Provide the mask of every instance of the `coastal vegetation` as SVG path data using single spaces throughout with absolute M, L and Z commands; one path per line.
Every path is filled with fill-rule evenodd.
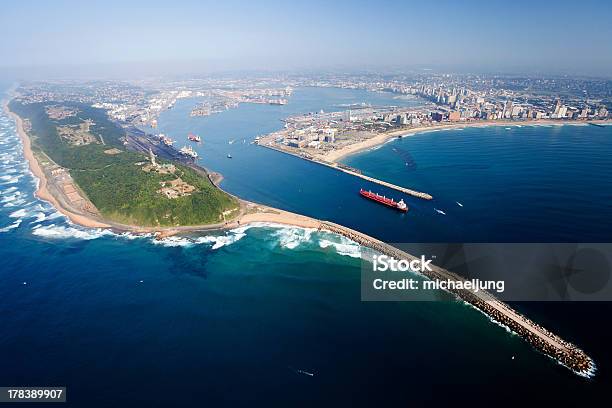
M 223 221 L 223 212 L 238 208 L 239 202 L 213 185 L 208 178 L 191 168 L 158 160 L 159 164 L 171 167 L 174 171 L 145 171 L 150 165 L 147 155 L 126 150 L 123 143 L 124 131 L 120 126 L 108 119 L 104 111 L 82 104 L 61 102 L 65 109 L 75 113 L 52 119 L 48 113 L 50 107 L 58 103 L 34 103 L 24 104 L 14 99 L 10 104 L 10 109 L 30 123 L 29 134 L 34 152 L 45 155 L 57 165 L 67 169 L 78 186 L 104 217 L 115 222 L 145 226 L 176 226 L 218 223 Z M 160 193 L 161 187 L 179 179 L 182 186 L 189 186 L 189 192 L 172 197 Z M 75 138 L 60 134 L 61 129 L 72 129 L 88 134 L 85 143 L 74 144 Z

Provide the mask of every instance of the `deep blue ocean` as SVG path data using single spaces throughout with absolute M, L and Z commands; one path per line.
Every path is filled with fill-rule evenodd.
M 218 234 L 172 238 L 163 241 L 85 229 L 70 224 L 49 205 L 34 198 L 35 182 L 26 167 L 13 122 L 2 112 L 0 119 L 0 379 L 1 386 L 34 385 L 67 386 L 70 406 L 238 406 L 371 405 L 416 406 L 443 404 L 489 405 L 527 398 L 561 406 L 593 401 L 605 395 L 610 379 L 612 336 L 603 317 L 612 312 L 610 303 L 522 303 L 513 306 L 590 353 L 599 367 L 593 379 L 579 378 L 461 302 L 360 302 L 360 247 L 345 239 L 328 233 L 269 225 L 245 227 Z M 158 129 L 182 143 L 189 131 L 201 135 L 200 164 L 224 175 L 222 187 L 243 198 L 347 225 L 390 242 L 609 242 L 612 230 L 612 127 L 575 126 L 491 128 L 428 132 L 392 141 L 382 147 L 347 158 L 345 162 L 374 176 L 433 194 L 431 203 L 404 196 L 411 210 L 405 216 L 358 198 L 359 187 L 370 188 L 400 199 L 399 194 L 318 165 L 250 144 L 254 137 L 282 127 L 281 119 L 291 114 L 342 109 L 345 103 L 416 104 L 421 102 L 354 90 L 299 88 L 285 106 L 246 105 L 206 118 L 190 118 L 189 111 L 199 100 L 187 98 L 160 116 Z

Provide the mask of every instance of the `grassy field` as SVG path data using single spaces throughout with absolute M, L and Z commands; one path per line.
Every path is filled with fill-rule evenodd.
M 56 163 L 68 170 L 80 188 L 107 219 L 123 223 L 146 226 L 168 226 L 210 224 L 222 221 L 222 212 L 238 207 L 238 201 L 212 185 L 208 179 L 188 167 L 177 165 L 174 175 L 143 171 L 143 162 L 148 163 L 144 154 L 126 151 L 121 139 L 125 131 L 109 120 L 104 111 L 80 104 L 60 103 L 65 106 L 78 109 L 78 114 L 62 119 L 50 119 L 44 107 L 55 103 L 43 103 L 23 104 L 12 100 L 10 109 L 31 123 L 30 135 L 34 149 L 42 151 Z M 57 126 L 76 126 L 88 119 L 94 122 L 89 131 L 99 142 L 76 146 L 59 136 Z M 178 177 L 196 189 L 188 195 L 175 198 L 168 198 L 158 192 L 162 183 Z M 103 152 L 112 148 L 118 148 L 122 153 L 110 155 Z

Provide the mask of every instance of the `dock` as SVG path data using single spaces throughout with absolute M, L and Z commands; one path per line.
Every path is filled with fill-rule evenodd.
M 572 370 L 577 374 L 586 377 L 592 376 L 596 369 L 594 361 L 583 351 L 571 343 L 564 340 L 521 314 L 486 291 L 481 290 L 475 293 L 468 290 L 448 290 L 460 299 L 483 313 L 493 321 L 509 329 L 526 341 L 539 351 Z M 418 258 L 395 247 L 367 235 L 343 226 L 322 220 L 320 228 L 343 236 L 363 246 L 397 259 L 405 259 L 410 261 Z M 423 272 L 424 276 L 431 280 L 452 281 L 466 281 L 462 277 L 448 270 L 432 265 L 432 271 Z
M 260 143 L 255 143 L 259 146 L 265 147 L 280 152 L 325 166 L 368 181 L 400 192 L 408 195 L 427 200 L 431 200 L 434 198 L 429 194 L 400 186 L 362 174 L 359 170 L 355 169 L 340 163 L 333 163 L 314 158 L 306 154 L 301 155 L 285 150 L 273 145 Z

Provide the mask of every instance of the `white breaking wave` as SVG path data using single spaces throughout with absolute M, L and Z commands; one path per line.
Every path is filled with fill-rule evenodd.
M 283 247 L 289 249 L 294 249 L 303 243 L 310 242 L 312 233 L 317 230 L 316 229 L 293 227 L 288 227 L 284 226 L 284 227 L 279 228 L 274 232 L 273 236 L 278 239 L 279 244 Z
M 23 217 L 27 215 L 27 210 L 23 208 L 9 214 L 9 217 L 14 218 L 19 218 Z
M 319 239 L 319 246 L 323 249 L 332 246 L 339 255 L 348 256 L 355 258 L 361 258 L 361 249 L 360 245 L 354 242 L 343 237 L 342 238 L 340 243 L 331 241 L 326 239 Z M 341 242 L 345 240 L 347 242 Z
M 8 176 L 4 175 L 6 176 L 0 176 L 0 180 L 4 181 L 0 183 L 0 185 L 8 185 L 17 183 L 22 176 L 23 175 L 12 176 Z
M 171 236 L 161 239 L 152 239 L 152 242 L 156 245 L 161 245 L 167 247 L 189 247 L 194 245 L 193 241 L 187 238 L 176 236 Z
M 361 248 L 359 244 L 345 237 L 329 232 L 321 232 L 313 236 L 317 229 L 282 225 L 283 224 L 265 223 L 260 223 L 253 226 L 262 227 L 267 227 L 277 229 L 274 235 L 278 240 L 278 244 L 282 247 L 288 249 L 294 249 L 303 244 L 310 243 L 317 244 L 322 249 L 332 247 L 337 254 L 357 258 L 361 257 Z
M 117 233 L 113 234 L 120 238 L 124 238 L 130 240 L 140 239 L 145 238 L 149 238 L 153 235 L 151 233 L 139 234 L 127 232 L 123 232 L 125 233 Z M 51 217 L 48 218 L 51 219 Z
M 7 232 L 10 230 L 17 228 L 22 222 L 22 220 L 20 219 L 18 220 L 6 227 L 0 229 L 0 232 Z
M 13 207 L 20 206 L 26 203 L 26 200 L 22 198 L 16 200 L 7 202 L 2 206 L 6 208 L 11 207 Z
M 225 246 L 230 245 L 238 241 L 247 235 L 243 232 L 238 232 L 240 233 L 235 233 L 226 235 L 210 236 L 201 237 L 196 239 L 196 243 L 201 244 L 212 244 L 211 249 L 215 250 Z
M 57 211 L 54 212 L 47 216 L 47 220 L 51 220 L 59 218 L 64 216 L 61 212 Z
M 7 189 L 0 192 L 0 194 L 10 194 L 17 191 L 18 189 L 17 187 L 13 186 L 8 188 Z M 19 194 L 21 194 L 20 192 Z
M 30 193 L 24 194 L 15 186 L 9 186 L 18 183 L 24 176 L 31 175 L 30 181 L 34 187 L 38 188 L 40 180 L 32 174 L 27 165 L 22 159 L 22 148 L 18 139 L 14 134 L 11 138 L 2 138 L 6 145 L 0 155 L 3 165 L 3 174 L 0 178 L 0 185 L 7 185 L 5 189 L 0 192 L 0 202 L 6 207 L 12 207 L 19 206 L 17 210 L 10 213 L 9 218 L 17 218 L 12 224 L 0 229 L 0 232 L 5 232 L 19 227 L 25 219 L 31 218 L 31 233 L 36 236 L 52 239 L 72 239 L 91 240 L 106 236 L 112 236 L 130 240 L 142 238 L 148 238 L 153 244 L 169 247 L 191 247 L 197 245 L 208 245 L 212 251 L 234 244 L 246 236 L 249 229 L 254 228 L 270 228 L 275 244 L 285 249 L 293 250 L 304 244 L 310 243 L 322 249 L 331 248 L 340 255 L 354 257 L 360 257 L 360 245 L 344 237 L 330 233 L 317 234 L 315 239 L 313 235 L 317 230 L 274 223 L 261 222 L 248 224 L 219 234 L 195 237 L 174 236 L 156 240 L 152 234 L 116 233 L 110 230 L 86 228 L 74 225 L 68 220 L 54 224 L 44 225 L 52 220 L 63 217 L 61 213 L 48 206 L 42 206 L 38 200 L 26 202 L 25 198 L 29 197 Z M 14 146 L 8 146 L 8 142 L 12 142 Z M 399 139 L 393 138 L 386 143 Z M 373 149 L 382 147 L 378 146 Z
M 113 235 L 112 231 L 100 229 L 82 229 L 71 227 L 61 226 L 53 224 L 39 227 L 32 230 L 32 234 L 47 238 L 59 239 L 72 238 L 87 240 L 96 239 L 108 235 Z
M 9 195 L 4 196 L 1 200 L 0 198 L 0 203 L 8 203 L 17 200 L 21 194 L 18 191 L 17 193 Z
M 46 214 L 42 212 L 39 212 L 34 215 L 35 219 L 30 223 L 39 223 L 47 219 L 47 215 Z
M 161 239 L 151 238 L 151 243 L 168 247 L 179 247 L 188 248 L 198 245 L 210 245 L 210 250 L 215 250 L 236 243 L 247 235 L 246 231 L 252 228 L 269 228 L 274 230 L 270 233 L 275 239 L 275 244 L 283 248 L 293 250 L 303 244 L 309 243 L 317 245 L 322 249 L 331 248 L 339 255 L 357 258 L 361 257 L 361 249 L 360 245 L 344 237 L 330 233 L 324 232 L 322 236 L 317 236 L 316 241 L 312 234 L 318 230 L 314 229 L 290 226 L 280 224 L 260 222 L 262 223 L 254 223 L 227 231 L 225 234 L 213 235 L 208 235 L 196 238 L 192 238 L 179 236 L 173 236 Z M 140 237 L 136 235 L 128 236 L 129 239 Z

